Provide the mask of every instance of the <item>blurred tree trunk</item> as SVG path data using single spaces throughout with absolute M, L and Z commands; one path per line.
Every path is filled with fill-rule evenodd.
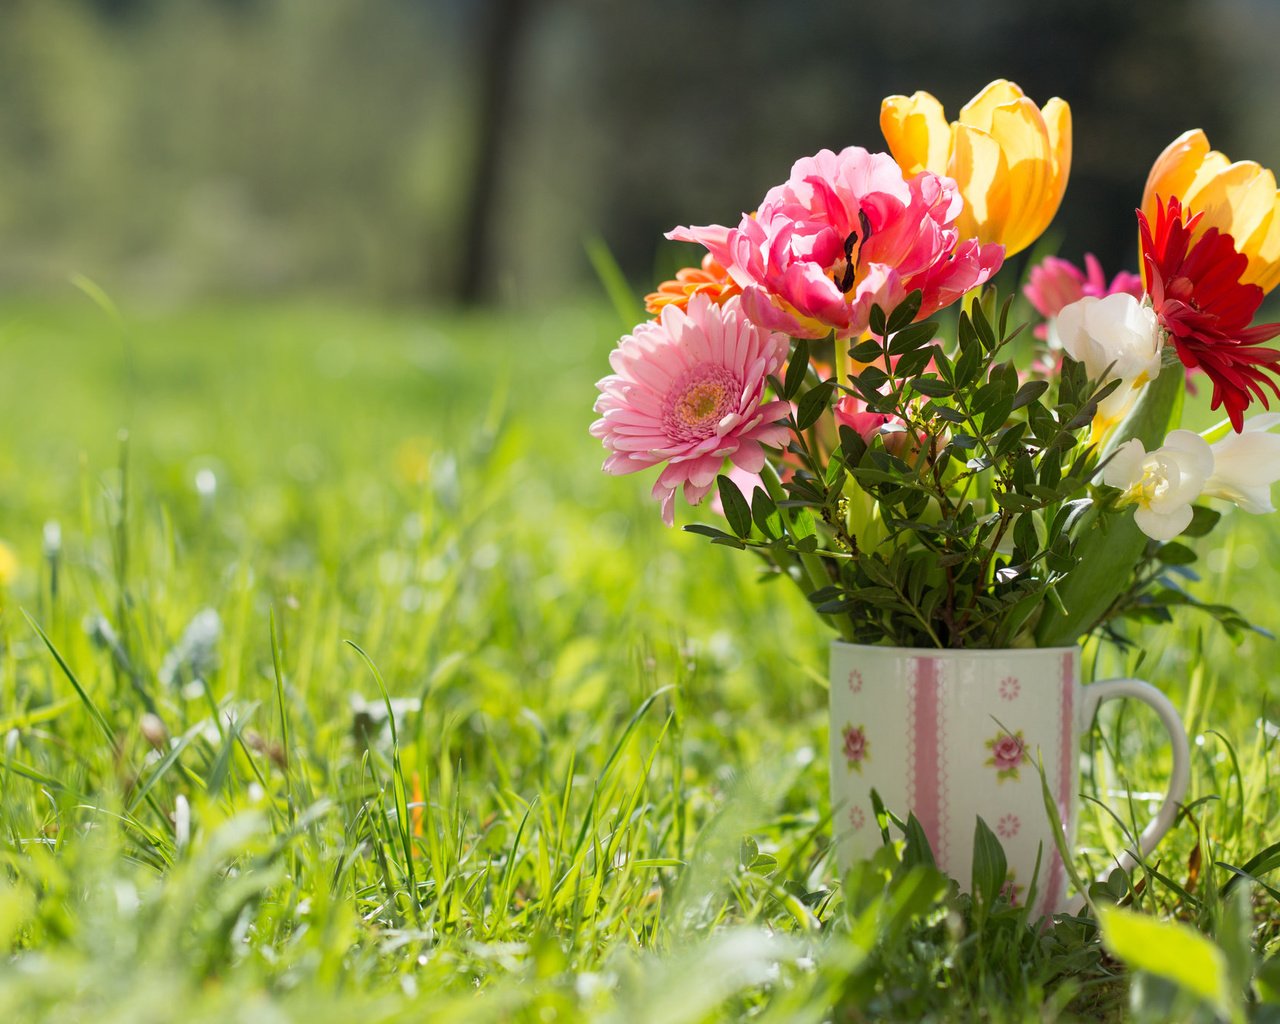
M 485 299 L 490 276 L 486 271 L 491 263 L 489 249 L 498 199 L 500 169 L 503 161 L 503 147 L 510 130 L 518 54 L 531 20 L 530 15 L 534 0 L 488 0 L 477 33 L 478 50 L 475 61 L 478 100 L 474 153 L 463 215 L 461 244 L 454 296 L 462 304 L 475 304 Z

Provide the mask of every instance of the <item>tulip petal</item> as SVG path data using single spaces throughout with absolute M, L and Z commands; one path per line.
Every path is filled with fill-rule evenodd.
M 1004 79 L 997 79 L 986 86 L 960 110 L 958 119 L 960 123 L 990 132 L 995 112 L 1000 106 L 1018 101 L 1024 98 L 1024 94 L 1020 87 Z
M 1072 163 L 1073 147 L 1072 119 L 1069 103 L 1055 96 L 1044 105 L 1042 116 L 1048 133 L 1052 157 L 1053 191 L 1055 208 L 1060 204 L 1064 194 Z
M 956 123 L 953 127 L 953 149 L 947 173 L 956 181 L 959 190 L 966 200 L 965 206 L 955 224 L 961 238 L 977 237 L 983 243 L 1002 242 L 1009 210 L 1009 196 L 1007 164 L 999 144 L 987 132 Z
M 1270 214 L 1275 201 L 1276 181 L 1271 172 L 1252 161 L 1241 161 L 1231 164 L 1207 182 L 1196 197 L 1196 212 L 1203 212 L 1205 226 L 1218 226 L 1221 231 L 1232 235 L 1238 251 L 1243 250 L 1243 243 L 1258 230 L 1263 220 Z
M 883 100 L 880 117 L 880 126 L 892 155 L 902 169 L 905 176 L 910 177 L 925 169 L 939 175 L 945 172 L 950 144 L 950 129 L 941 103 L 928 92 L 918 91 L 910 97 L 892 96 Z
M 1280 192 L 1277 193 L 1271 216 L 1248 243 L 1250 252 L 1250 266 L 1244 280 L 1258 285 L 1266 294 L 1280 285 Z M 1258 262 L 1256 271 L 1254 262 L 1255 256 Z
M 1009 206 L 1004 234 L 1007 255 L 1011 255 L 1027 247 L 1042 233 L 1058 208 L 1052 192 L 1051 155 L 1049 136 L 1039 109 L 1031 100 L 1025 99 L 999 107 L 993 112 L 991 133 L 1002 150 L 1007 166 L 1006 185 L 1009 197 Z
M 1185 201 L 1188 188 L 1195 176 L 1195 172 L 1210 151 L 1209 143 L 1203 131 L 1198 128 L 1183 133 L 1165 148 L 1153 164 L 1144 189 L 1141 208 L 1148 220 L 1154 222 L 1157 216 L 1156 203 L 1157 196 L 1167 201 L 1170 196 L 1176 196 Z

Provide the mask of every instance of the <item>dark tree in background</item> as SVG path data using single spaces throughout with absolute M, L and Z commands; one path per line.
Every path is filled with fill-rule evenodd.
M 462 205 L 463 215 L 455 296 L 461 303 L 470 305 L 487 298 L 487 269 L 492 258 L 491 247 L 500 248 L 493 239 L 501 173 L 514 110 L 514 95 L 518 82 L 518 64 L 524 39 L 533 15 L 533 0 L 488 0 L 480 7 L 480 23 L 475 34 L 476 113 L 474 155 Z

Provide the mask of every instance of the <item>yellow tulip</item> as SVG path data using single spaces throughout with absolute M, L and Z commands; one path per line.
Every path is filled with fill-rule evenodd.
M 956 224 L 961 237 L 1004 244 L 1007 257 L 1028 247 L 1041 235 L 1059 208 L 1070 170 L 1072 145 L 1070 105 L 1055 97 L 1041 109 L 1014 83 L 999 79 L 991 83 L 961 109 L 958 120 L 948 124 L 941 103 L 927 91 L 884 99 L 879 122 L 893 156 L 908 177 L 925 170 L 955 179 L 966 204 Z
M 1186 210 L 1204 215 L 1192 236 L 1199 238 L 1212 226 L 1231 236 L 1237 250 L 1248 257 L 1248 267 L 1241 282 L 1260 285 L 1266 293 L 1280 284 L 1280 193 L 1274 173 L 1252 161 L 1231 162 L 1223 153 L 1211 150 L 1205 133 L 1198 129 L 1183 133 L 1161 153 L 1153 165 L 1144 190 L 1141 209 L 1152 224 L 1156 218 L 1156 196 L 1165 201 L 1176 195 Z

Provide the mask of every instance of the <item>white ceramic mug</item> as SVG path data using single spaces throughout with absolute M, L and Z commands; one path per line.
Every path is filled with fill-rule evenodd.
M 910 812 L 921 822 L 940 868 L 967 888 L 971 874 L 975 819 L 980 816 L 1003 843 L 1009 866 L 1008 886 L 1013 897 L 1024 899 L 1041 850 L 1035 914 L 1066 910 L 1066 877 L 1045 805 L 1036 758 L 1040 759 L 1071 849 L 1076 831 L 1081 738 L 1102 701 L 1132 696 L 1153 707 L 1170 735 L 1174 766 L 1168 791 L 1156 815 L 1138 837 L 1144 857 L 1172 825 L 1189 779 L 1189 748 L 1180 717 L 1165 696 L 1148 683 L 1128 678 L 1080 685 L 1079 648 L 950 651 L 854 645 L 833 641 L 830 660 L 831 786 L 838 863 L 843 871 L 856 859 L 871 855 L 882 842 L 872 808 L 871 789 L 877 792 L 885 807 L 905 820 Z

